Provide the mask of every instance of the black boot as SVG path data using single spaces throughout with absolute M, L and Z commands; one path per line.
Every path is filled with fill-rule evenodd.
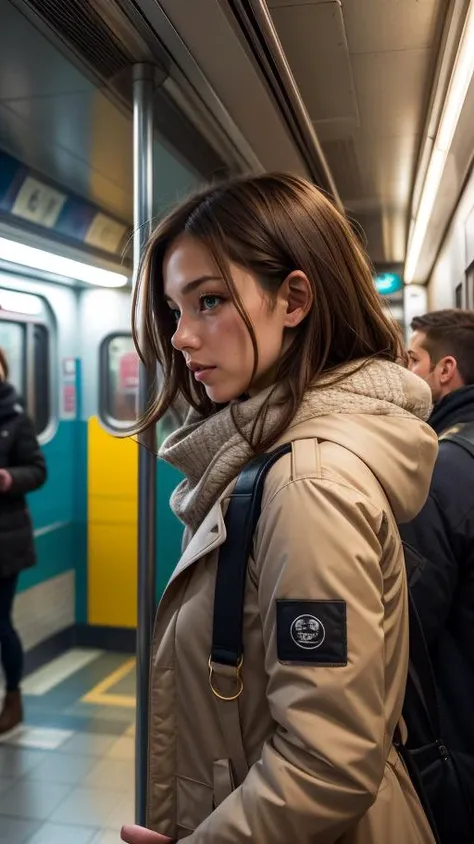
M 0 735 L 4 734 L 11 731 L 23 721 L 23 712 L 21 694 L 20 690 L 7 692 L 3 703 L 3 707 L 0 716 Z

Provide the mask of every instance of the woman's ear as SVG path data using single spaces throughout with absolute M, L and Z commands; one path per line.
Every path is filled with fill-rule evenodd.
M 312 287 L 306 274 L 301 271 L 297 270 L 288 275 L 280 289 L 280 294 L 286 303 L 286 313 L 283 325 L 287 328 L 295 328 L 302 322 L 309 312 L 313 304 L 314 297 Z

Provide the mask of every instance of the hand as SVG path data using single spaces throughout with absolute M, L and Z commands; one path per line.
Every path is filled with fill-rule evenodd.
M 121 831 L 121 839 L 128 844 L 172 844 L 172 839 L 168 837 L 139 826 L 135 825 L 131 826 L 124 826 Z
M 8 492 L 12 485 L 13 481 L 11 474 L 5 469 L 0 469 L 0 493 Z

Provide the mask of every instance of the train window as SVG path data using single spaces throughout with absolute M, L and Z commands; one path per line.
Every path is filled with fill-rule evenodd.
M 0 347 L 4 350 L 9 368 L 9 380 L 22 398 L 26 400 L 25 391 L 26 349 L 26 335 L 25 324 L 2 319 L 0 322 Z
M 101 358 L 100 373 L 100 411 L 102 419 L 113 429 L 122 430 L 135 421 L 137 416 L 138 394 L 139 360 L 130 334 L 122 333 L 108 336 L 102 343 L 100 353 Z M 170 409 L 158 424 L 157 429 L 157 440 L 159 444 L 182 423 L 184 410 Z
M 100 398 L 101 412 L 103 417 L 111 427 L 122 428 L 135 421 L 137 410 L 139 361 L 131 335 L 122 333 L 109 336 L 103 341 L 101 349 L 101 394 Z
M 466 274 L 466 294 L 467 300 L 466 304 L 467 308 L 474 309 L 474 264 L 472 264 L 468 270 Z
M 48 425 L 50 413 L 50 386 L 49 345 L 49 338 L 47 330 L 44 325 L 34 324 L 33 329 L 34 361 L 34 409 L 33 416 L 35 425 L 36 433 L 40 433 L 44 431 Z

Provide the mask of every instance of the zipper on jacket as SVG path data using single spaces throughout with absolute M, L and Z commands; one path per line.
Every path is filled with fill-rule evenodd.
M 449 750 L 446 746 L 442 741 L 438 741 L 437 744 L 438 751 L 442 759 L 447 762 L 451 759 L 451 756 Z

